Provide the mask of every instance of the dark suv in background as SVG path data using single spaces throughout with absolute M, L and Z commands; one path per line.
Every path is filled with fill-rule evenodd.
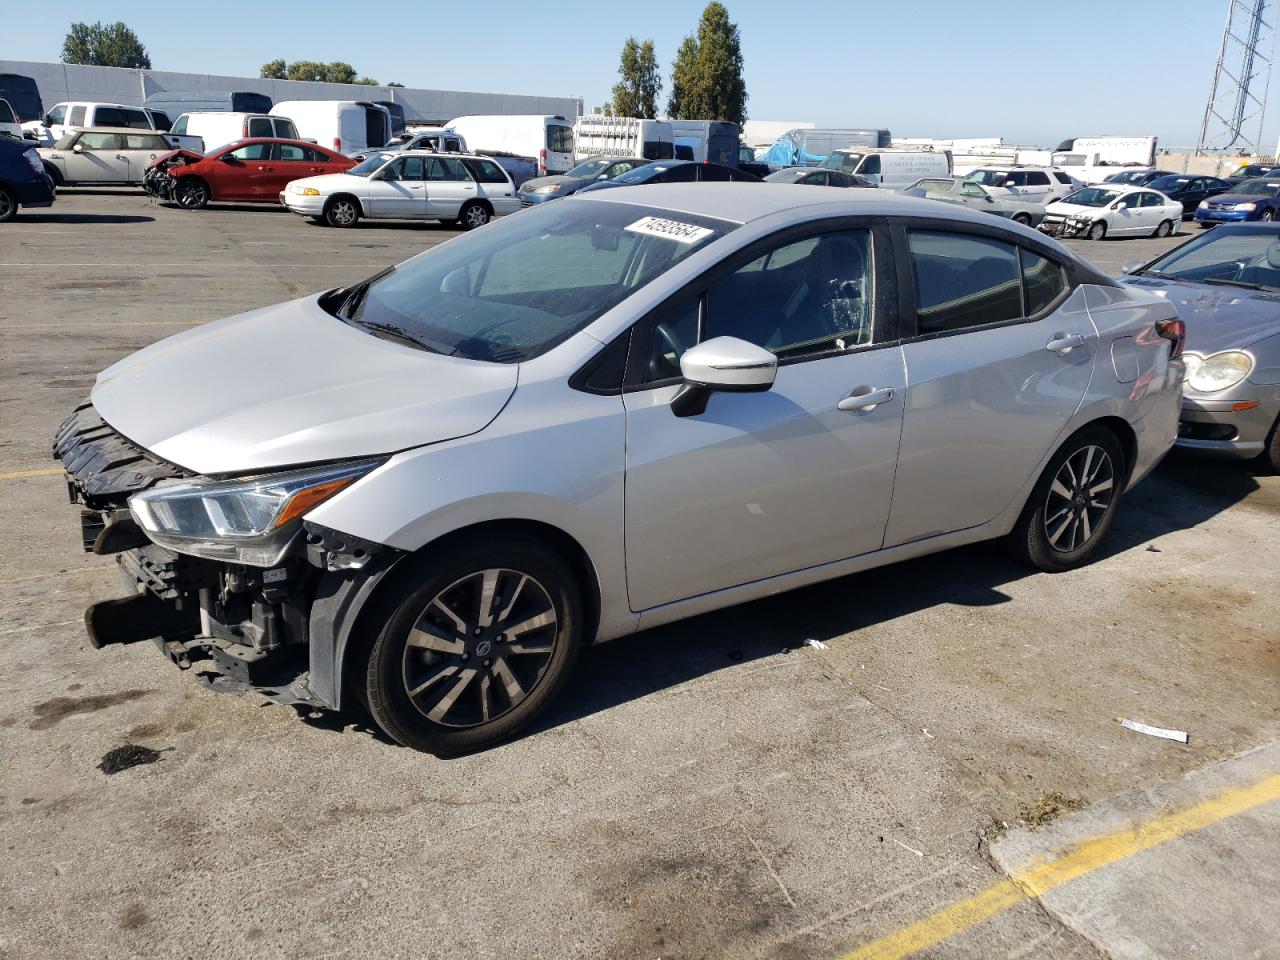
M 27 141 L 0 135 L 0 223 L 14 220 L 20 207 L 47 207 L 53 203 L 55 195 L 53 182 L 45 171 L 41 160 L 35 148 Z

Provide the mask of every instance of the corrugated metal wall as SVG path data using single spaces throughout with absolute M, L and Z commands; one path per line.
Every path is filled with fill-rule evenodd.
M 439 122 L 467 114 L 558 114 L 574 120 L 579 110 L 579 101 L 573 98 L 514 94 L 500 94 L 292 81 L 53 63 L 0 60 L 0 73 L 13 73 L 31 77 L 38 84 L 45 109 L 63 100 L 101 101 L 140 105 L 146 96 L 163 91 L 246 91 L 263 93 L 276 102 L 295 100 L 393 100 L 404 104 L 407 117 Z

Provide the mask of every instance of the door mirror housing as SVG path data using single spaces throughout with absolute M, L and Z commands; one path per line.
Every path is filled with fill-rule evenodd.
M 72 150 L 74 153 L 79 154 L 84 152 L 84 146 L 78 142 L 73 145 Z
M 681 417 L 697 415 L 705 411 L 707 400 L 712 392 L 762 392 L 771 389 L 776 376 L 777 358 L 770 351 L 735 337 L 723 336 L 705 341 L 685 351 L 680 358 L 681 373 L 686 385 L 672 401 L 672 412 Z
M 1110 209 L 1114 210 L 1118 210 L 1122 209 L 1123 205 L 1123 201 L 1117 201 L 1110 205 Z

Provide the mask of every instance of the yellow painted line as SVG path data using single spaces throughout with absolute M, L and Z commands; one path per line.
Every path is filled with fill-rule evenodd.
M 0 472 L 0 481 L 36 477 L 60 475 L 64 474 L 64 469 L 60 467 L 56 468 L 44 468 L 40 469 Z
M 844 960 L 900 960 L 949 939 L 1026 900 L 1036 898 L 1075 879 L 1169 841 L 1280 798 L 1280 773 L 1252 785 L 1228 789 L 1200 804 L 1138 824 L 1114 833 L 1078 842 L 1019 871 L 979 893 L 845 955 Z

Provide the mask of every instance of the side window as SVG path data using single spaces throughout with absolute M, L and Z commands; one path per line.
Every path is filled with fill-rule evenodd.
M 703 301 L 703 297 L 695 297 L 671 308 L 651 331 L 643 360 L 643 379 L 646 384 L 681 377 L 679 359 L 685 350 L 699 342 L 699 327 L 700 311 Z
M 46 118 L 50 126 L 64 124 L 67 112 L 67 106 L 64 104 L 59 104 L 50 110 Z
M 763 347 L 784 358 L 846 349 L 871 342 L 872 268 L 870 231 L 858 228 L 821 234 L 776 247 L 711 286 L 707 293 L 703 340 L 725 335 L 734 336 Z
M 881 172 L 881 162 L 879 154 L 871 154 L 864 158 L 861 164 L 856 171 L 860 175 L 879 175 Z
M 445 152 L 461 152 L 462 148 L 459 139 L 446 137 L 444 141 L 444 148 Z
M 176 120 L 171 129 L 171 133 L 178 135 L 185 135 L 187 130 L 188 117 L 185 113 Z
M 406 179 L 404 172 L 405 166 L 405 158 L 400 158 L 382 168 L 381 179 L 388 182 L 398 181 Z
M 401 160 L 401 176 L 403 180 L 421 181 L 426 179 L 426 169 L 425 158 L 421 157 L 406 157 Z
M 252 117 L 248 119 L 247 132 L 247 136 L 256 138 L 259 137 L 272 137 L 274 132 L 272 122 L 269 118 L 263 117 Z
M 67 125 L 72 126 L 83 126 L 86 109 L 83 105 L 71 107 L 70 115 L 67 120 Z
M 86 132 L 80 135 L 79 145 L 88 150 L 105 150 L 121 148 L 119 135 L 108 133 Z
M 981 199 L 987 196 L 986 191 L 977 184 L 968 182 L 962 182 L 960 192 L 964 196 Z
M 828 181 L 828 176 L 825 171 L 807 175 L 800 180 L 800 183 L 808 185 L 827 185 Z
M 269 135 L 285 139 L 299 139 L 297 130 L 292 120 L 285 118 L 272 118 L 273 132 Z
M 1141 205 L 1153 207 L 1163 205 L 1163 200 L 1159 195 L 1149 192 L 1145 192 L 1141 194 Z
M 122 112 L 116 108 L 99 106 L 95 109 L 91 123 L 95 126 L 112 126 L 117 127 L 126 126 Z
M 697 171 L 697 164 L 690 163 L 671 168 L 655 177 L 653 182 L 663 182 L 667 183 L 680 182 L 691 182 L 696 179 Z
M 138 129 L 152 129 L 151 123 L 146 113 L 141 110 L 124 109 L 119 111 L 123 121 L 122 125 L 126 127 Z
M 1071 179 L 1068 174 L 1061 172 L 1054 172 L 1053 176 L 1056 178 L 1059 183 L 1068 185 L 1071 183 Z
M 1138 207 L 1141 195 L 1138 193 L 1130 193 L 1120 200 L 1121 209 L 1130 209 Z
M 464 167 L 458 160 L 448 157 L 429 157 L 427 167 L 427 179 L 435 181 L 465 181 L 469 178 Z
M 717 164 L 706 164 L 704 165 L 699 165 L 699 180 L 710 182 L 726 182 L 731 179 L 730 174 L 728 169 Z
M 1029 176 L 1027 172 L 1021 171 L 1010 171 L 1005 178 L 1005 184 L 1011 184 L 1017 187 L 1026 187 L 1029 183 Z
M 481 183 L 492 184 L 507 184 L 508 180 L 503 170 L 494 161 L 481 159 L 467 159 L 462 161 L 475 180 Z
M 984 237 L 940 232 L 909 231 L 908 238 L 916 301 L 918 334 L 940 333 L 1017 319 L 1023 315 L 1018 258 L 1013 245 Z
M 1049 185 L 1049 179 L 1047 175 L 1040 171 L 1030 171 L 1025 174 L 1028 185 L 1037 186 Z
M 124 135 L 124 149 L 133 150 L 147 150 L 166 149 L 163 140 L 152 135 L 142 134 Z M 157 141 L 160 145 L 158 148 Z
M 276 159 L 280 161 L 289 162 L 302 162 L 311 159 L 307 156 L 310 152 L 297 145 L 280 143 L 275 145 Z
M 266 160 L 270 159 L 271 143 L 254 143 L 240 147 L 230 152 L 231 156 L 238 160 L 245 161 Z
M 1019 248 L 1019 254 L 1026 299 L 1026 315 L 1033 316 L 1054 303 L 1066 288 L 1066 281 L 1062 268 L 1056 263 L 1024 248 Z
M 636 167 L 635 163 L 628 161 L 623 161 L 612 165 L 608 170 L 607 175 L 610 180 L 630 171 Z

